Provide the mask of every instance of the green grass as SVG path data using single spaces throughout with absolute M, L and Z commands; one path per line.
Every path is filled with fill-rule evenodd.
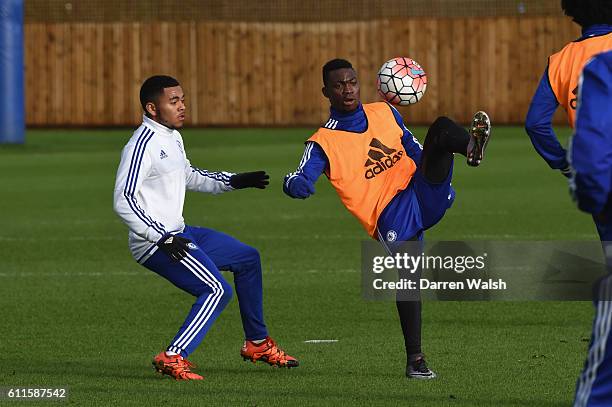
M 208 169 L 246 170 L 265 169 L 272 175 L 272 186 L 266 191 L 240 191 L 217 196 L 187 193 L 185 212 L 186 222 L 225 231 L 258 248 L 263 258 L 266 320 L 272 335 L 302 362 L 299 368 L 288 371 L 243 362 L 239 356 L 242 334 L 237 302 L 233 300 L 192 357 L 206 377 L 204 382 L 177 382 L 154 375 L 149 361 L 174 335 L 193 299 L 134 262 L 128 252 L 126 228 L 112 212 L 112 189 L 121 149 L 131 130 L 29 131 L 26 146 L 0 147 L 0 219 L 1 353 L 0 386 L 70 386 L 69 404 L 83 406 L 136 405 L 232 405 L 255 406 L 282 405 L 561 406 L 570 404 L 576 379 L 586 354 L 592 311 L 588 302 L 427 302 L 424 307 L 424 350 L 440 378 L 426 383 L 405 379 L 403 347 L 394 303 L 363 301 L 360 292 L 360 243 L 367 235 L 344 209 L 324 177 L 317 185 L 317 194 L 307 201 L 290 200 L 281 193 L 282 176 L 296 167 L 310 129 L 184 130 L 184 138 L 192 163 Z M 428 233 L 428 239 L 596 240 L 596 233 L 590 219 L 576 210 L 568 196 L 565 178 L 547 168 L 520 128 L 497 128 L 484 165 L 474 170 L 457 161 L 453 183 L 458 199 L 441 223 Z M 339 339 L 335 344 L 306 344 L 306 339 Z

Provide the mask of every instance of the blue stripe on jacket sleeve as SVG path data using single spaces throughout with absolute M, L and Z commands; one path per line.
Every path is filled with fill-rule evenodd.
M 196 172 L 201 175 L 215 180 L 223 182 L 226 186 L 230 186 L 230 176 L 221 172 L 216 172 L 200 169 L 196 167 L 191 166 L 192 170 L 192 172 Z
M 124 196 L 129 206 L 139 219 L 149 227 L 151 227 L 163 236 L 167 233 L 164 228 L 164 225 L 155 221 L 149 216 L 145 212 L 138 204 L 137 200 L 134 194 L 137 183 L 138 175 L 147 144 L 155 133 L 153 131 L 145 127 L 139 136 L 131 160 L 130 168 L 128 172 L 128 179 L 124 191 Z
M 300 162 L 296 171 L 289 174 L 285 177 L 285 187 L 288 187 L 292 180 L 297 177 L 303 177 L 311 183 L 314 184 L 318 178 L 323 172 L 328 165 L 328 161 L 324 151 L 317 143 L 311 141 L 306 143 L 306 146 Z

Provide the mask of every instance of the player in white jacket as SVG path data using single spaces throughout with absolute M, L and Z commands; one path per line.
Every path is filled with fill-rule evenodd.
M 232 297 L 232 288 L 223 277 L 219 270 L 228 270 L 232 272 L 246 339 L 240 353 L 245 360 L 260 360 L 276 366 L 287 367 L 298 367 L 298 361 L 281 350 L 268 335 L 263 315 L 261 262 L 257 250 L 225 234 L 210 229 L 185 225 L 182 213 L 186 189 L 215 194 L 232 190 L 252 187 L 263 189 L 269 182 L 269 176 L 263 171 L 237 174 L 202 170 L 191 165 L 186 155 L 182 138 L 178 130 L 183 127 L 186 111 L 184 92 L 176 79 L 166 76 L 152 76 L 141 86 L 140 99 L 144 112 L 143 121 L 123 150 L 117 174 L 114 195 L 114 209 L 129 228 L 129 246 L 133 256 L 141 264 L 197 298 L 182 326 L 166 350 L 155 356 L 153 363 L 158 371 L 181 380 L 199 380 L 203 377 L 191 371 L 193 365 L 185 358 L 196 349 L 213 323 Z

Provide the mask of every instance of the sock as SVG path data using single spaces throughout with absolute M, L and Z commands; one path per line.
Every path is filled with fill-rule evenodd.
M 168 356 L 174 356 L 178 355 L 177 353 L 169 351 L 167 351 L 164 353 Z
M 424 354 L 422 353 L 415 353 L 417 354 L 412 354 L 408 355 L 408 359 L 409 363 L 413 363 L 422 358 L 424 358 Z
M 251 342 L 257 345 L 258 345 L 266 341 L 266 338 L 262 339 L 256 340 L 251 340 Z

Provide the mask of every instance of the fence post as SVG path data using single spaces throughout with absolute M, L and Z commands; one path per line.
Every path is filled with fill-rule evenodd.
M 24 143 L 25 139 L 24 71 L 24 31 L 23 27 L 24 17 L 24 5 L 23 0 L 1 0 L 0 5 L 0 144 L 12 143 L 17 144 Z

